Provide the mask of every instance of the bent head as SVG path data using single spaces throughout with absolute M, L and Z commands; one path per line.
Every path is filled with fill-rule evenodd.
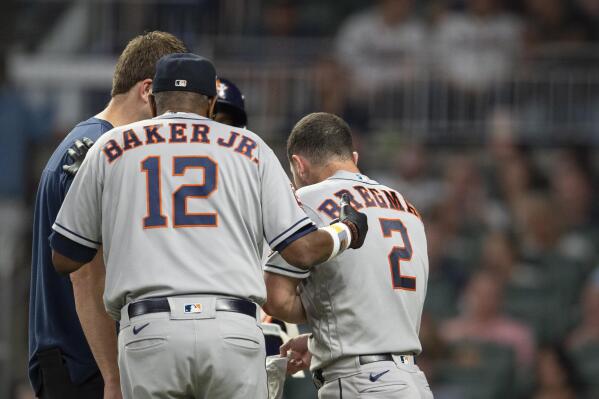
M 300 120 L 294 127 L 287 141 L 287 153 L 295 184 L 298 188 L 317 183 L 329 177 L 338 170 L 357 171 L 358 154 L 354 150 L 351 132 L 350 128 L 344 120 L 335 115 L 321 112 L 309 114 Z
M 157 61 L 166 54 L 178 53 L 187 51 L 183 42 L 170 33 L 158 31 L 152 31 L 136 37 L 129 42 L 118 59 L 113 77 L 111 96 L 116 103 L 125 103 L 129 112 L 133 114 L 133 119 L 138 120 L 146 119 L 152 116 L 149 99 Z

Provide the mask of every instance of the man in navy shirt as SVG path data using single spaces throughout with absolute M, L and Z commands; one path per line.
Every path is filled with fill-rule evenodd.
M 58 274 L 52 264 L 52 252 L 49 242 L 52 226 L 72 181 L 72 175 L 62 167 L 73 162 L 67 151 L 76 141 L 86 137 L 95 140 L 114 127 L 153 117 L 148 99 L 155 70 L 156 61 L 167 54 L 187 51 L 183 43 L 171 34 L 155 31 L 138 36 L 130 41 L 118 60 L 113 78 L 111 100 L 105 109 L 96 116 L 78 124 L 61 143 L 51 157 L 42 173 L 36 198 L 33 233 L 32 264 L 29 321 L 29 376 L 37 396 L 42 399 L 116 399 L 121 397 L 116 348 L 116 330 L 114 322 L 106 313 L 103 305 L 92 292 L 103 292 L 105 272 L 101 252 L 91 262 L 69 278 Z

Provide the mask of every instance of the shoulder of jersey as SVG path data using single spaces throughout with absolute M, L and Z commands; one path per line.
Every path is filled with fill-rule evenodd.
M 325 180 L 318 183 L 300 188 L 296 192 L 302 202 L 305 202 L 308 206 L 316 202 L 323 200 L 324 196 L 333 194 L 335 187 L 339 185 L 338 182 L 331 180 Z
M 246 128 L 244 128 L 236 127 L 224 124 L 211 120 L 213 124 L 221 126 L 224 130 L 229 131 L 235 131 L 241 133 L 246 136 L 247 136 L 255 141 L 260 144 L 265 144 L 265 141 L 256 133 Z
M 147 119 L 149 120 L 144 120 L 130 123 L 130 124 L 114 127 L 106 132 L 95 141 L 94 146 L 99 147 L 103 146 L 113 139 L 117 139 L 118 142 L 122 137 L 123 132 L 127 130 L 132 129 L 136 130 L 148 125 L 156 124 L 156 121 L 152 119 Z M 137 130 L 136 133 L 140 133 Z
M 337 190 L 341 187 L 357 185 L 360 185 L 361 182 L 358 180 L 337 179 L 329 178 L 318 183 L 311 185 L 303 187 L 297 190 L 297 194 L 303 197 L 303 196 L 320 195 L 328 190 Z M 379 185 L 387 189 L 392 189 L 381 184 L 374 180 L 370 179 L 362 183 Z
M 252 131 L 246 128 L 236 127 L 221 123 L 211 119 L 197 119 L 202 122 L 221 131 L 228 133 L 232 131 L 238 132 L 252 139 L 261 145 L 265 145 L 264 141 L 259 135 Z
M 129 129 L 136 129 L 143 128 L 143 126 L 161 124 L 165 125 L 179 121 L 178 119 L 148 119 L 135 122 L 129 124 L 116 127 L 108 131 L 96 141 L 99 142 L 105 143 L 113 138 L 118 137 L 125 131 Z M 217 122 L 211 119 L 196 119 L 223 132 L 235 131 L 243 134 L 254 140 L 261 145 L 265 145 L 264 140 L 257 134 L 245 128 L 239 128 Z M 193 120 L 186 119 L 189 121 L 193 123 Z

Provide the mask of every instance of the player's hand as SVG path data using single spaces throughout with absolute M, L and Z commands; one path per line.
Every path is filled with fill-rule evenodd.
M 69 165 L 63 165 L 63 169 L 68 175 L 75 176 L 79 169 L 89 149 L 93 146 L 94 142 L 90 139 L 85 137 L 80 140 L 76 140 L 72 146 L 68 150 L 68 154 L 73 161 L 73 163 Z
M 351 229 L 352 241 L 349 246 L 351 248 L 356 249 L 362 246 L 366 237 L 368 229 L 368 225 L 367 216 L 363 213 L 359 212 L 351 205 L 349 196 L 345 193 L 342 197 L 340 204 L 340 216 L 339 221 L 345 224 Z
M 286 343 L 280 347 L 280 356 L 288 358 L 287 371 L 287 375 L 292 375 L 302 370 L 308 369 L 310 366 L 312 356 L 308 349 L 308 339 L 311 334 L 303 334 L 291 339 Z

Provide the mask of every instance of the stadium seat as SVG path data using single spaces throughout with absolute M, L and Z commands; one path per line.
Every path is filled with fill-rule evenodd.
M 430 279 L 428 282 L 427 296 L 425 301 L 424 310 L 431 315 L 434 320 L 437 321 L 448 319 L 457 315 L 457 294 L 452 284 L 446 280 L 440 279 Z
M 449 346 L 449 357 L 441 363 L 438 372 L 438 383 L 446 387 L 452 387 L 454 391 L 459 391 L 462 398 L 467 399 L 487 398 L 491 399 L 510 398 L 515 389 L 514 374 L 514 351 L 509 347 L 493 343 L 476 341 L 460 341 Z
M 555 309 L 564 309 L 567 305 L 563 296 L 556 292 L 549 280 L 547 283 L 536 286 L 524 286 L 508 285 L 505 292 L 504 309 L 511 316 L 530 326 L 532 328 L 539 343 L 553 342 L 558 339 L 564 336 L 576 316 L 569 312 L 556 312 Z
M 588 391 L 587 398 L 599 398 L 599 341 L 595 341 L 571 350 L 570 353 L 576 365 L 581 378 Z

